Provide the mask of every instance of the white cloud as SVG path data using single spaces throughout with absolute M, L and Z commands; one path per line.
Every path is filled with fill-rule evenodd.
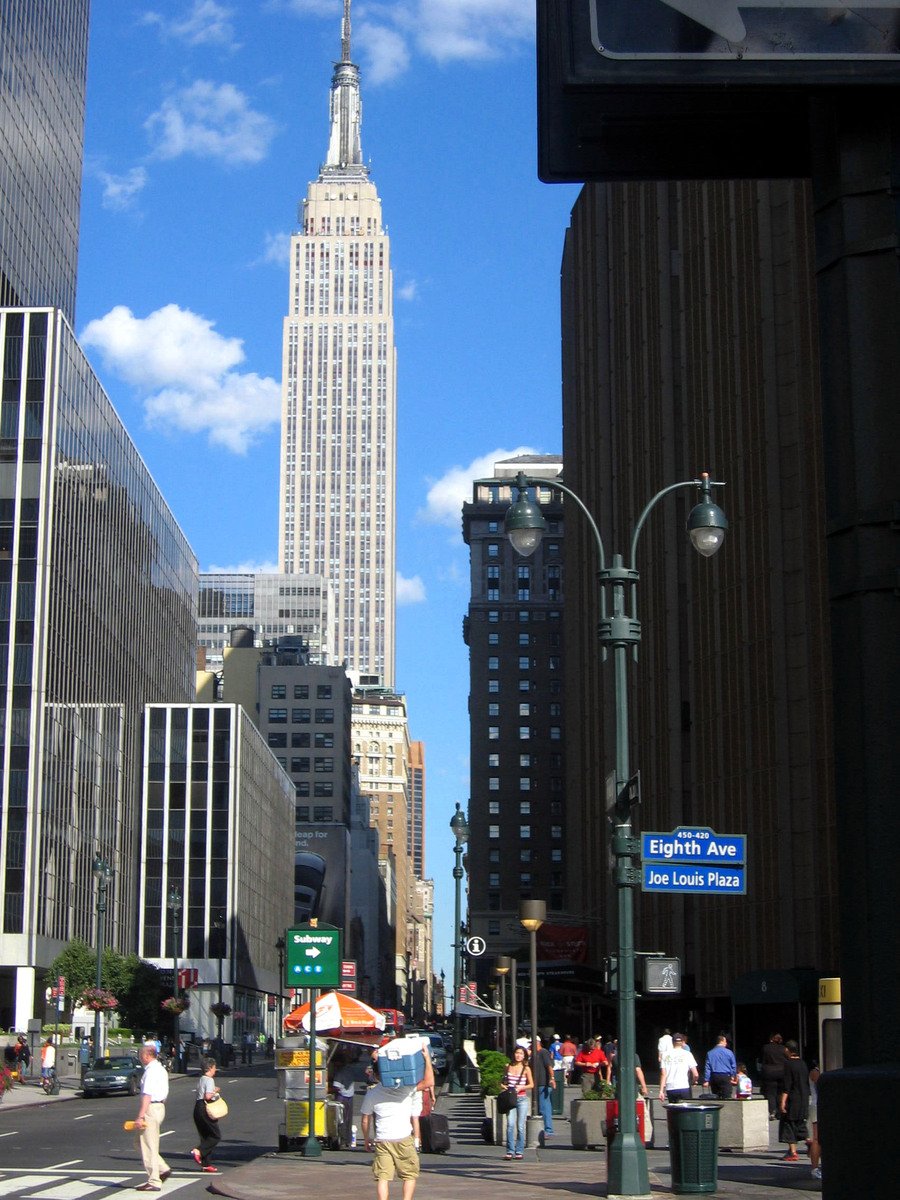
M 98 170 L 97 175 L 103 185 L 102 207 L 111 211 L 123 211 L 133 207 L 135 200 L 146 185 L 148 178 L 146 170 L 142 167 L 135 167 L 122 176 Z
M 354 29 L 354 45 L 358 45 L 365 61 L 365 77 L 367 83 L 374 85 L 390 81 L 400 76 L 408 69 L 410 61 L 410 51 L 405 37 L 398 31 L 383 25 L 377 25 L 366 22 L 360 25 L 358 31 Z
M 230 22 L 236 10 L 219 5 L 215 0 L 194 0 L 193 6 L 182 20 L 170 20 L 155 11 L 144 13 L 142 24 L 159 26 L 163 37 L 173 37 L 192 45 L 219 45 L 237 50 L 234 27 Z
M 291 234 L 282 232 L 275 234 L 266 234 L 264 248 L 261 261 L 267 263 L 272 263 L 279 266 L 290 266 L 290 256 Z
M 168 429 L 207 434 L 209 441 L 243 455 L 257 438 L 280 420 L 280 385 L 276 380 L 234 370 L 245 358 L 241 339 L 223 337 L 206 318 L 171 303 L 141 319 L 124 306 L 118 306 L 101 318 L 89 322 L 80 336 L 83 346 L 97 349 L 106 367 L 141 392 L 148 424 Z
M 212 564 L 203 569 L 208 573 L 227 574 L 274 574 L 279 573 L 278 563 L 274 561 L 266 561 L 258 563 L 251 560 L 234 565 L 223 566 Z
M 446 526 L 456 529 L 461 528 L 461 514 L 463 501 L 471 500 L 473 479 L 492 476 L 495 463 L 518 455 L 534 453 L 533 448 L 519 447 L 511 450 L 497 449 L 475 459 L 466 466 L 453 466 L 441 477 L 430 484 L 426 499 L 426 507 L 417 514 L 424 522 Z
M 154 154 L 160 158 L 169 159 L 188 154 L 219 159 L 231 165 L 259 162 L 265 157 L 276 131 L 275 123 L 268 117 L 251 109 L 247 96 L 231 84 L 217 85 L 207 80 L 198 81 L 166 98 L 161 107 L 146 120 L 145 127 L 154 143 Z
M 396 601 L 399 606 L 424 602 L 426 598 L 426 589 L 421 577 L 417 575 L 407 579 L 398 572 L 396 578 Z
M 398 299 L 409 302 L 418 299 L 418 284 L 416 280 L 410 280 L 396 288 L 396 295 Z

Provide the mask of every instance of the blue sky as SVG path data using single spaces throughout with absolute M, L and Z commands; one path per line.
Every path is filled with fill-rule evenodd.
M 99 376 L 205 568 L 274 568 L 276 553 L 281 337 L 288 296 L 287 246 L 306 187 L 326 153 L 331 69 L 340 52 L 341 0 L 92 0 L 77 331 Z M 354 0 L 353 57 L 362 66 L 363 146 L 391 237 L 398 360 L 398 688 L 407 694 L 411 736 L 426 743 L 428 823 L 426 838 L 427 872 L 436 882 L 435 969 L 452 973 L 452 812 L 468 798 L 468 662 L 461 634 L 468 593 L 468 563 L 459 510 L 475 476 L 489 471 L 494 458 L 523 447 L 544 453 L 560 451 L 559 264 L 575 187 L 544 186 L 536 178 L 533 0 Z

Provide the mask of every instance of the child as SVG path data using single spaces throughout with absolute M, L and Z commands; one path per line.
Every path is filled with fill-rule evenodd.
M 743 1063 L 737 1063 L 737 1098 L 742 1100 L 751 1098 L 753 1087 L 752 1082 L 746 1071 L 746 1065 Z

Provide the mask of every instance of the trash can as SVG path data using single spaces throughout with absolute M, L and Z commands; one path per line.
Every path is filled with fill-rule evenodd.
M 717 1191 L 717 1166 L 720 1105 L 696 1103 L 675 1103 L 667 1106 L 666 1112 L 672 1176 L 672 1191 L 676 1194 L 711 1194 Z
M 555 1086 L 551 1094 L 552 1102 L 552 1114 L 555 1116 L 563 1116 L 565 1112 L 565 1073 L 563 1069 L 558 1069 L 553 1071 Z

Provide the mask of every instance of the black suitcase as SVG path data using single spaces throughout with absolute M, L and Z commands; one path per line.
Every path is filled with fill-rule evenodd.
M 428 1116 L 422 1116 L 419 1120 L 422 1148 L 423 1153 L 444 1153 L 448 1151 L 451 1145 L 448 1120 L 444 1115 L 433 1112 Z

